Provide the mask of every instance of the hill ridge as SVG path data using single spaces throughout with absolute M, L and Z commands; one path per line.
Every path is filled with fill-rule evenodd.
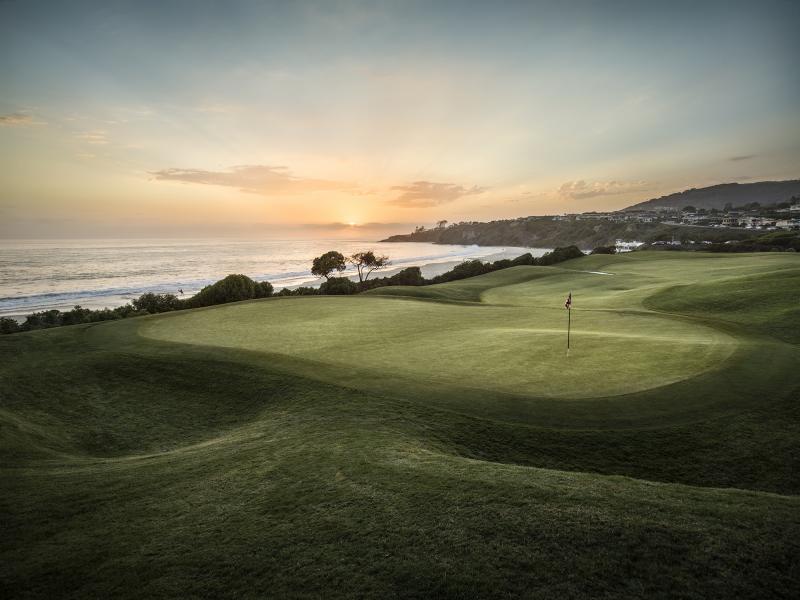
M 627 207 L 622 210 L 652 210 L 662 208 L 670 208 L 681 209 L 686 206 L 708 209 L 723 209 L 728 204 L 734 207 L 754 202 L 764 205 L 787 201 L 794 196 L 800 195 L 800 179 L 786 180 L 766 181 L 747 183 L 729 182 L 698 188 L 692 188 L 656 198 L 649 199 Z

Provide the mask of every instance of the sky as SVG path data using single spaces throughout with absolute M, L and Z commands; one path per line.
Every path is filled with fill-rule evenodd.
M 276 236 L 374 236 L 444 219 L 454 222 L 616 209 L 663 194 L 717 183 L 800 179 L 800 1 L 707 2 L 585 1 L 556 2 L 340 1 L 86 1 L 0 0 L 0 237 L 59 237 L 237 233 Z

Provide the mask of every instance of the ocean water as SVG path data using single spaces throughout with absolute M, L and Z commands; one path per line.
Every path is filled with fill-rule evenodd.
M 441 265 L 469 259 L 519 255 L 528 251 L 540 256 L 545 250 L 513 248 L 443 245 L 423 243 L 383 243 L 358 240 L 260 240 L 197 239 L 193 240 L 118 240 L 0 241 L 0 316 L 20 316 L 44 309 L 69 309 L 76 305 L 92 308 L 120 306 L 146 292 L 169 293 L 189 295 L 231 273 L 243 273 L 258 281 L 268 280 L 278 289 L 316 281 L 310 272 L 312 258 L 334 248 L 346 255 L 361 250 L 370 249 L 390 257 L 393 271 L 408 266 Z

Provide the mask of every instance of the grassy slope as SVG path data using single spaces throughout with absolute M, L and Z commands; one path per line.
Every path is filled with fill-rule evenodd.
M 554 268 L 515 268 L 474 279 L 426 288 L 376 290 L 372 297 L 275 299 L 130 321 L 9 336 L 0 339 L 0 450 L 2 458 L 0 589 L 19 597 L 85 596 L 420 596 L 661 597 L 787 596 L 797 589 L 800 518 L 797 312 L 799 260 L 787 255 L 721 256 L 646 253 L 615 257 L 588 257 Z M 571 288 L 575 298 L 575 347 L 568 360 L 561 349 L 564 293 Z M 380 296 L 421 294 L 423 301 Z

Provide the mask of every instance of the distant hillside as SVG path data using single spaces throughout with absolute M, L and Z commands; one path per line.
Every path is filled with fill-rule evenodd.
M 743 184 L 735 183 L 729 183 L 701 188 L 695 188 L 642 202 L 629 207 L 624 210 L 653 210 L 661 208 L 673 208 L 680 209 L 686 206 L 709 209 L 723 209 L 728 204 L 739 206 L 753 202 L 757 202 L 763 205 L 779 203 L 789 200 L 792 196 L 800 195 L 800 180 L 789 180 L 787 181 L 769 181 Z
M 606 219 L 593 219 L 534 216 L 520 219 L 495 221 L 486 223 L 475 222 L 452 224 L 445 228 L 427 229 L 408 234 L 391 236 L 383 242 L 424 242 L 444 244 L 491 246 L 512 246 L 550 248 L 575 244 L 584 250 L 612 244 L 616 239 L 637 240 L 648 242 L 671 239 L 701 241 L 706 240 L 722 242 L 735 239 L 747 239 L 755 236 L 758 232 L 742 229 L 691 227 L 660 223 L 619 222 Z

